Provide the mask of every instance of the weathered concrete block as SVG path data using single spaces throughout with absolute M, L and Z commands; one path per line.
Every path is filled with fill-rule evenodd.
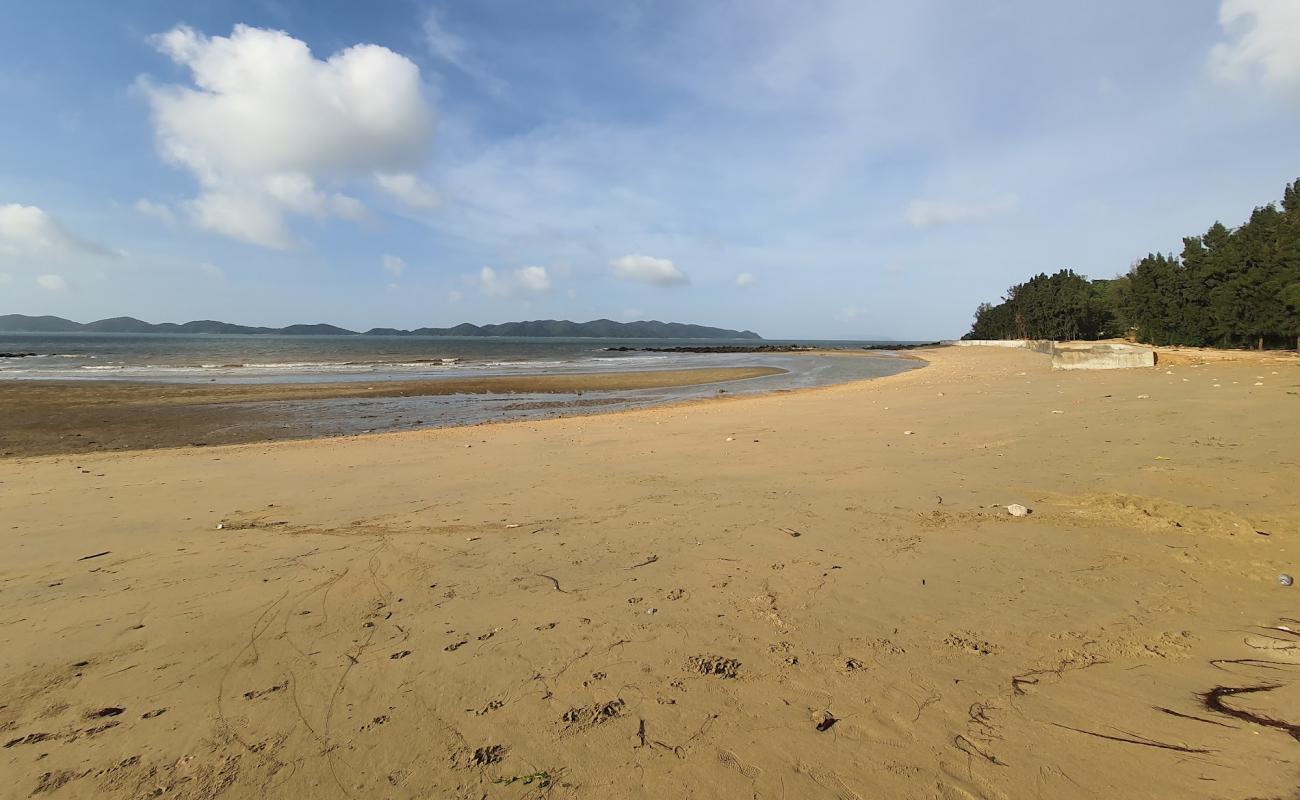
M 1073 343 L 1055 345 L 1052 352 L 1052 369 L 1073 370 L 1088 370 L 1142 368 L 1154 367 L 1156 363 L 1155 351 L 1150 348 L 1131 345 L 1106 343 Z

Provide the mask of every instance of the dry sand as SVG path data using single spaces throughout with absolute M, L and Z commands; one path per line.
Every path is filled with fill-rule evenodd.
M 0 795 L 16 797 L 313 798 L 1296 798 L 1300 774 L 1300 588 L 1278 586 L 1279 572 L 1299 572 L 1300 367 L 1237 362 L 1106 373 L 1052 373 L 1042 354 L 951 349 L 926 353 L 930 367 L 880 381 L 588 418 L 265 445 L 0 460 Z M 1034 509 L 1028 518 L 1008 516 L 1010 502 Z

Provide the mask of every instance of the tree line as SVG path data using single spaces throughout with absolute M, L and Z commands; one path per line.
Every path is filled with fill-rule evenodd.
M 980 304 L 967 339 L 1093 339 L 1128 337 L 1148 344 L 1226 347 L 1300 347 L 1300 180 L 1286 186 L 1280 206 L 1272 203 L 1255 209 L 1246 223 L 1232 230 L 1217 222 L 1203 235 L 1184 237 L 1181 255 L 1153 253 L 1136 262 L 1126 274 L 1109 280 L 1090 280 L 1066 268 L 1051 275 L 1043 273 L 1010 288 L 1000 304 Z

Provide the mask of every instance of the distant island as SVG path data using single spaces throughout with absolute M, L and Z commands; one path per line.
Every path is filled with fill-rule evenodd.
M 150 323 L 131 317 L 115 317 L 83 324 L 56 316 L 31 316 L 11 314 L 0 316 L 0 332 L 21 333 L 216 334 L 420 336 L 433 337 L 452 336 L 471 337 L 547 337 L 634 339 L 736 339 L 761 340 L 761 336 L 749 330 L 739 331 L 698 325 L 655 321 L 620 322 L 602 319 L 579 323 L 565 320 L 542 320 L 483 325 L 464 323 L 448 328 L 420 328 L 413 330 L 374 328 L 362 333 L 327 324 L 297 324 L 279 328 L 245 326 L 211 320 L 202 320 L 183 323 Z

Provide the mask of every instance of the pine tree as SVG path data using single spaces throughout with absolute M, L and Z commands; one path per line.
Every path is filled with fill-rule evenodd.
M 1064 268 L 1050 276 L 1043 272 L 1009 289 L 1001 304 L 981 304 L 969 338 L 997 338 L 1092 339 L 1132 333 L 1141 341 L 1159 345 L 1184 345 L 1232 347 L 1300 346 L 1300 182 L 1286 185 L 1280 207 L 1272 204 L 1256 208 L 1247 222 L 1233 231 L 1217 221 L 1204 235 L 1184 238 L 1181 255 L 1153 253 L 1134 264 L 1126 275 L 1110 281 L 1091 281 Z

